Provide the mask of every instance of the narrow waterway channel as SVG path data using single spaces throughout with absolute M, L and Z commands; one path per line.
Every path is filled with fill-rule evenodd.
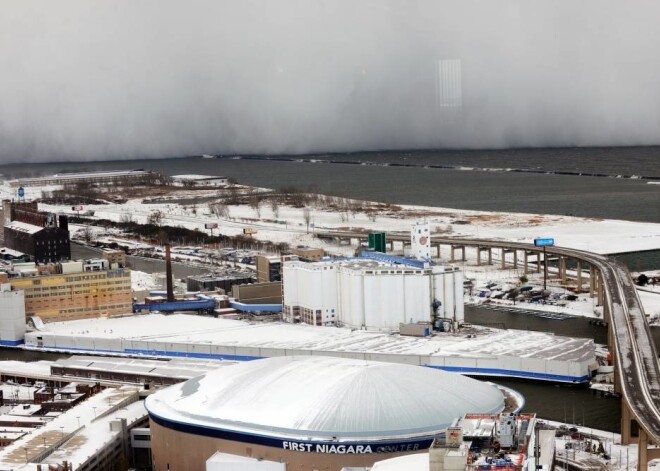
M 606 397 L 583 386 L 553 384 L 537 381 L 493 378 L 494 382 L 515 389 L 524 395 L 526 400 L 524 411 L 537 413 L 539 417 L 582 425 L 608 431 L 619 432 L 620 426 L 621 400 L 617 398 Z M 528 314 L 500 311 L 474 306 L 465 306 L 466 322 L 498 328 L 551 332 L 557 335 L 595 339 L 596 343 L 606 344 L 607 327 L 590 324 L 588 319 L 578 317 L 561 320 L 547 319 Z M 656 347 L 660 346 L 660 329 L 653 327 L 652 332 L 654 336 Z
M 620 399 L 604 396 L 583 386 L 553 384 L 537 381 L 493 378 L 493 381 L 516 390 L 523 394 L 526 400 L 524 410 L 537 413 L 539 417 L 578 424 L 599 429 L 618 432 L 620 427 Z M 588 319 L 576 317 L 563 320 L 546 319 L 527 314 L 499 311 L 467 305 L 465 311 L 466 322 L 499 328 L 551 332 L 557 335 L 591 338 L 597 343 L 606 344 L 607 327 L 590 324 Z M 0 358 L 30 361 L 42 359 L 54 360 L 68 355 L 1 349 Z M 164 272 L 164 262 L 160 260 L 152 260 L 129 256 L 128 261 L 130 268 L 146 272 Z M 189 275 L 207 272 L 204 268 L 192 267 L 181 264 L 173 264 L 173 270 L 176 278 L 184 278 Z M 77 245 L 72 245 L 73 258 L 97 257 L 99 252 Z M 660 346 L 660 328 L 652 329 L 656 346 Z

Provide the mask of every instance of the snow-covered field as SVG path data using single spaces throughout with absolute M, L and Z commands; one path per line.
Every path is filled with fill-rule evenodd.
M 330 230 L 378 231 L 408 233 L 414 220 L 429 220 L 433 231 L 456 237 L 473 237 L 525 242 L 530 242 L 536 237 L 553 237 L 557 245 L 600 253 L 616 253 L 660 249 L 660 224 L 533 214 L 484 212 L 406 205 L 376 205 L 367 201 L 353 205 L 351 210 L 314 206 L 311 212 L 303 208 L 279 205 L 275 208 L 265 202 L 258 210 L 247 204 L 227 206 L 228 214 L 222 217 L 215 216 L 207 204 L 183 205 L 175 203 L 145 204 L 146 198 L 134 198 L 122 204 L 86 205 L 83 211 L 94 211 L 94 218 L 143 223 L 157 210 L 164 214 L 162 225 L 180 226 L 210 233 L 204 226 L 208 223 L 217 223 L 219 228 L 213 230 L 213 234 L 240 235 L 248 227 L 256 230 L 255 239 L 278 243 L 284 242 L 292 246 L 304 245 L 323 248 L 330 254 L 345 256 L 352 255 L 355 250 L 354 246 L 342 245 L 315 237 L 315 232 Z M 467 251 L 467 262 L 461 264 L 467 277 L 475 279 L 476 285 L 495 280 L 502 283 L 516 283 L 522 274 L 522 270 L 500 270 L 497 262 L 491 266 L 476 266 L 474 255 Z M 600 317 L 599 310 L 588 295 L 581 295 L 578 301 L 569 302 L 562 308 L 555 305 L 533 305 L 534 310 L 559 311 L 574 315 Z M 129 238 L 117 231 L 92 227 L 93 238 L 106 243 L 114 242 L 132 249 L 150 247 L 146 243 Z M 660 318 L 660 294 L 641 291 L 640 296 L 650 318 Z M 170 198 L 189 198 L 218 195 L 216 190 L 193 191 L 176 188 Z M 132 281 L 136 289 L 153 289 L 153 284 L 144 276 L 137 273 Z M 54 212 L 74 214 L 71 205 L 40 205 L 41 209 Z M 15 191 L 5 181 L 0 186 L 0 197 L 11 197 Z M 51 191 L 57 187 L 29 188 L 29 196 L 39 197 L 42 191 Z M 74 237 L 81 237 L 83 227 L 71 224 Z M 542 284 L 538 274 L 528 274 L 531 284 Z M 564 290 L 551 280 L 549 286 L 559 292 Z M 187 256 L 178 254 L 179 259 Z
M 530 242 L 536 237 L 553 237 L 557 245 L 600 253 L 616 253 L 660 249 L 660 224 L 612 220 L 589 219 L 564 216 L 485 212 L 407 205 L 384 207 L 374 215 L 372 203 L 362 202 L 349 212 L 320 206 L 311 207 L 310 222 L 306 226 L 306 209 L 280 205 L 275 211 L 265 202 L 259 210 L 245 204 L 228 206 L 229 216 L 221 217 L 213 215 L 207 205 L 151 204 L 145 204 L 142 198 L 128 200 L 125 204 L 85 205 L 84 211 L 94 211 L 94 218 L 118 221 L 129 219 L 144 224 L 151 213 L 161 211 L 164 215 L 163 224 L 196 229 L 209 233 L 203 226 L 207 223 L 218 223 L 218 228 L 213 232 L 231 235 L 242 234 L 245 227 L 256 228 L 255 239 L 323 247 L 331 252 L 344 255 L 352 251 L 348 248 L 329 244 L 314 238 L 314 232 L 335 229 L 398 232 L 408 232 L 413 221 L 423 219 L 429 221 L 433 230 L 455 236 L 488 238 L 524 242 Z M 40 205 L 43 210 L 74 214 L 70 205 Z M 0 196 L 11 195 L 13 191 L 5 182 L 0 188 Z M 203 196 L 198 190 L 187 197 Z M 179 198 L 186 196 L 181 189 L 177 194 Z

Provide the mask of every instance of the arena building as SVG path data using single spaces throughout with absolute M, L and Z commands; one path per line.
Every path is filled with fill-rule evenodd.
M 370 466 L 377 461 L 428 449 L 434 438 L 441 437 L 456 418 L 468 412 L 499 413 L 504 409 L 504 395 L 497 387 L 458 375 L 415 366 L 329 357 L 293 357 L 263 359 L 230 365 L 157 392 L 148 397 L 145 404 L 150 417 L 154 470 L 183 469 L 204 469 L 205 461 L 218 452 L 284 463 L 289 471 L 338 470 L 350 466 Z

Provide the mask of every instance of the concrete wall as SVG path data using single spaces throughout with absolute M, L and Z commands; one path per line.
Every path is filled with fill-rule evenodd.
M 218 451 L 243 456 L 247 456 L 265 460 L 286 463 L 288 471 L 339 471 L 344 467 L 371 467 L 375 462 L 411 453 L 338 454 L 330 454 L 297 452 L 281 449 L 190 434 L 169 429 L 158 424 L 150 420 L 152 452 L 154 471 L 181 470 L 204 470 L 207 460 Z
M 232 288 L 232 292 L 237 301 L 248 304 L 282 304 L 282 282 L 267 282 L 265 283 L 259 283 L 240 285 L 236 285 Z

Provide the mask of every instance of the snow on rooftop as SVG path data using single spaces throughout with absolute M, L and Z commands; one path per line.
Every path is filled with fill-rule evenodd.
M 361 352 L 472 357 L 487 358 L 497 355 L 506 355 L 533 358 L 575 361 L 584 361 L 593 357 L 593 340 L 556 336 L 550 333 L 479 328 L 475 337 L 469 338 L 463 333 L 445 334 L 428 338 L 411 337 L 333 327 L 319 327 L 275 322 L 254 324 L 244 321 L 178 314 L 172 315 L 148 314 L 117 318 L 99 318 L 46 324 L 40 335 L 91 337 L 185 343 L 270 348 L 306 349 L 320 351 L 347 352 Z
M 96 178 L 129 176 L 136 175 L 143 175 L 149 173 L 143 170 L 105 170 L 107 171 L 89 172 L 57 173 L 52 175 L 37 177 L 14 179 L 16 180 L 10 180 L 10 183 L 34 182 L 37 183 L 43 181 L 45 182 L 54 179 L 69 179 L 73 180 L 78 179 Z
M 141 373 L 146 375 L 173 378 L 188 379 L 216 369 L 221 366 L 229 365 L 236 363 L 232 361 L 209 360 L 179 359 L 155 360 L 114 357 L 80 356 L 76 355 L 65 359 L 60 359 L 54 362 L 53 366 L 73 368 L 80 370 L 100 371 L 99 370 L 125 373 L 130 374 Z
M 429 452 L 398 457 L 376 462 L 371 468 L 371 471 L 429 471 L 430 465 Z
M 54 453 L 49 456 L 45 463 L 61 463 L 66 460 L 80 464 L 93 455 L 119 432 L 111 432 L 109 423 L 120 418 L 126 418 L 129 425 L 142 418 L 147 414 L 141 401 L 133 402 L 137 397 L 137 387 L 123 386 L 119 388 L 108 388 L 91 397 L 65 412 L 38 429 L 0 450 L 0 469 L 37 469 L 34 464 L 26 463 L 26 453 L 29 462 L 49 450 L 55 449 Z
M 222 176 L 198 175 L 200 174 L 184 174 L 180 175 L 175 175 L 171 176 L 172 179 L 177 180 L 209 180 L 222 179 L 226 179 L 226 177 Z
M 39 376 L 50 376 L 50 367 L 53 362 L 44 360 L 33 362 L 28 362 L 9 360 L 4 361 L 0 361 L 0 373 L 19 376 L 23 374 L 30 376 L 34 375 Z
M 329 357 L 290 356 L 264 359 L 227 366 L 157 392 L 146 399 L 146 407 L 150 414 L 178 422 L 192 422 L 209 427 L 246 430 L 269 435 L 357 438 L 380 438 L 400 436 L 437 434 L 450 425 L 455 418 L 468 412 L 499 413 L 504 407 L 504 396 L 495 386 L 466 377 L 433 369 L 407 365 Z
M 5 229 L 6 228 L 12 229 L 16 231 L 30 234 L 34 234 L 44 229 L 43 227 L 38 226 L 26 223 L 19 221 L 12 221 L 4 225 Z

